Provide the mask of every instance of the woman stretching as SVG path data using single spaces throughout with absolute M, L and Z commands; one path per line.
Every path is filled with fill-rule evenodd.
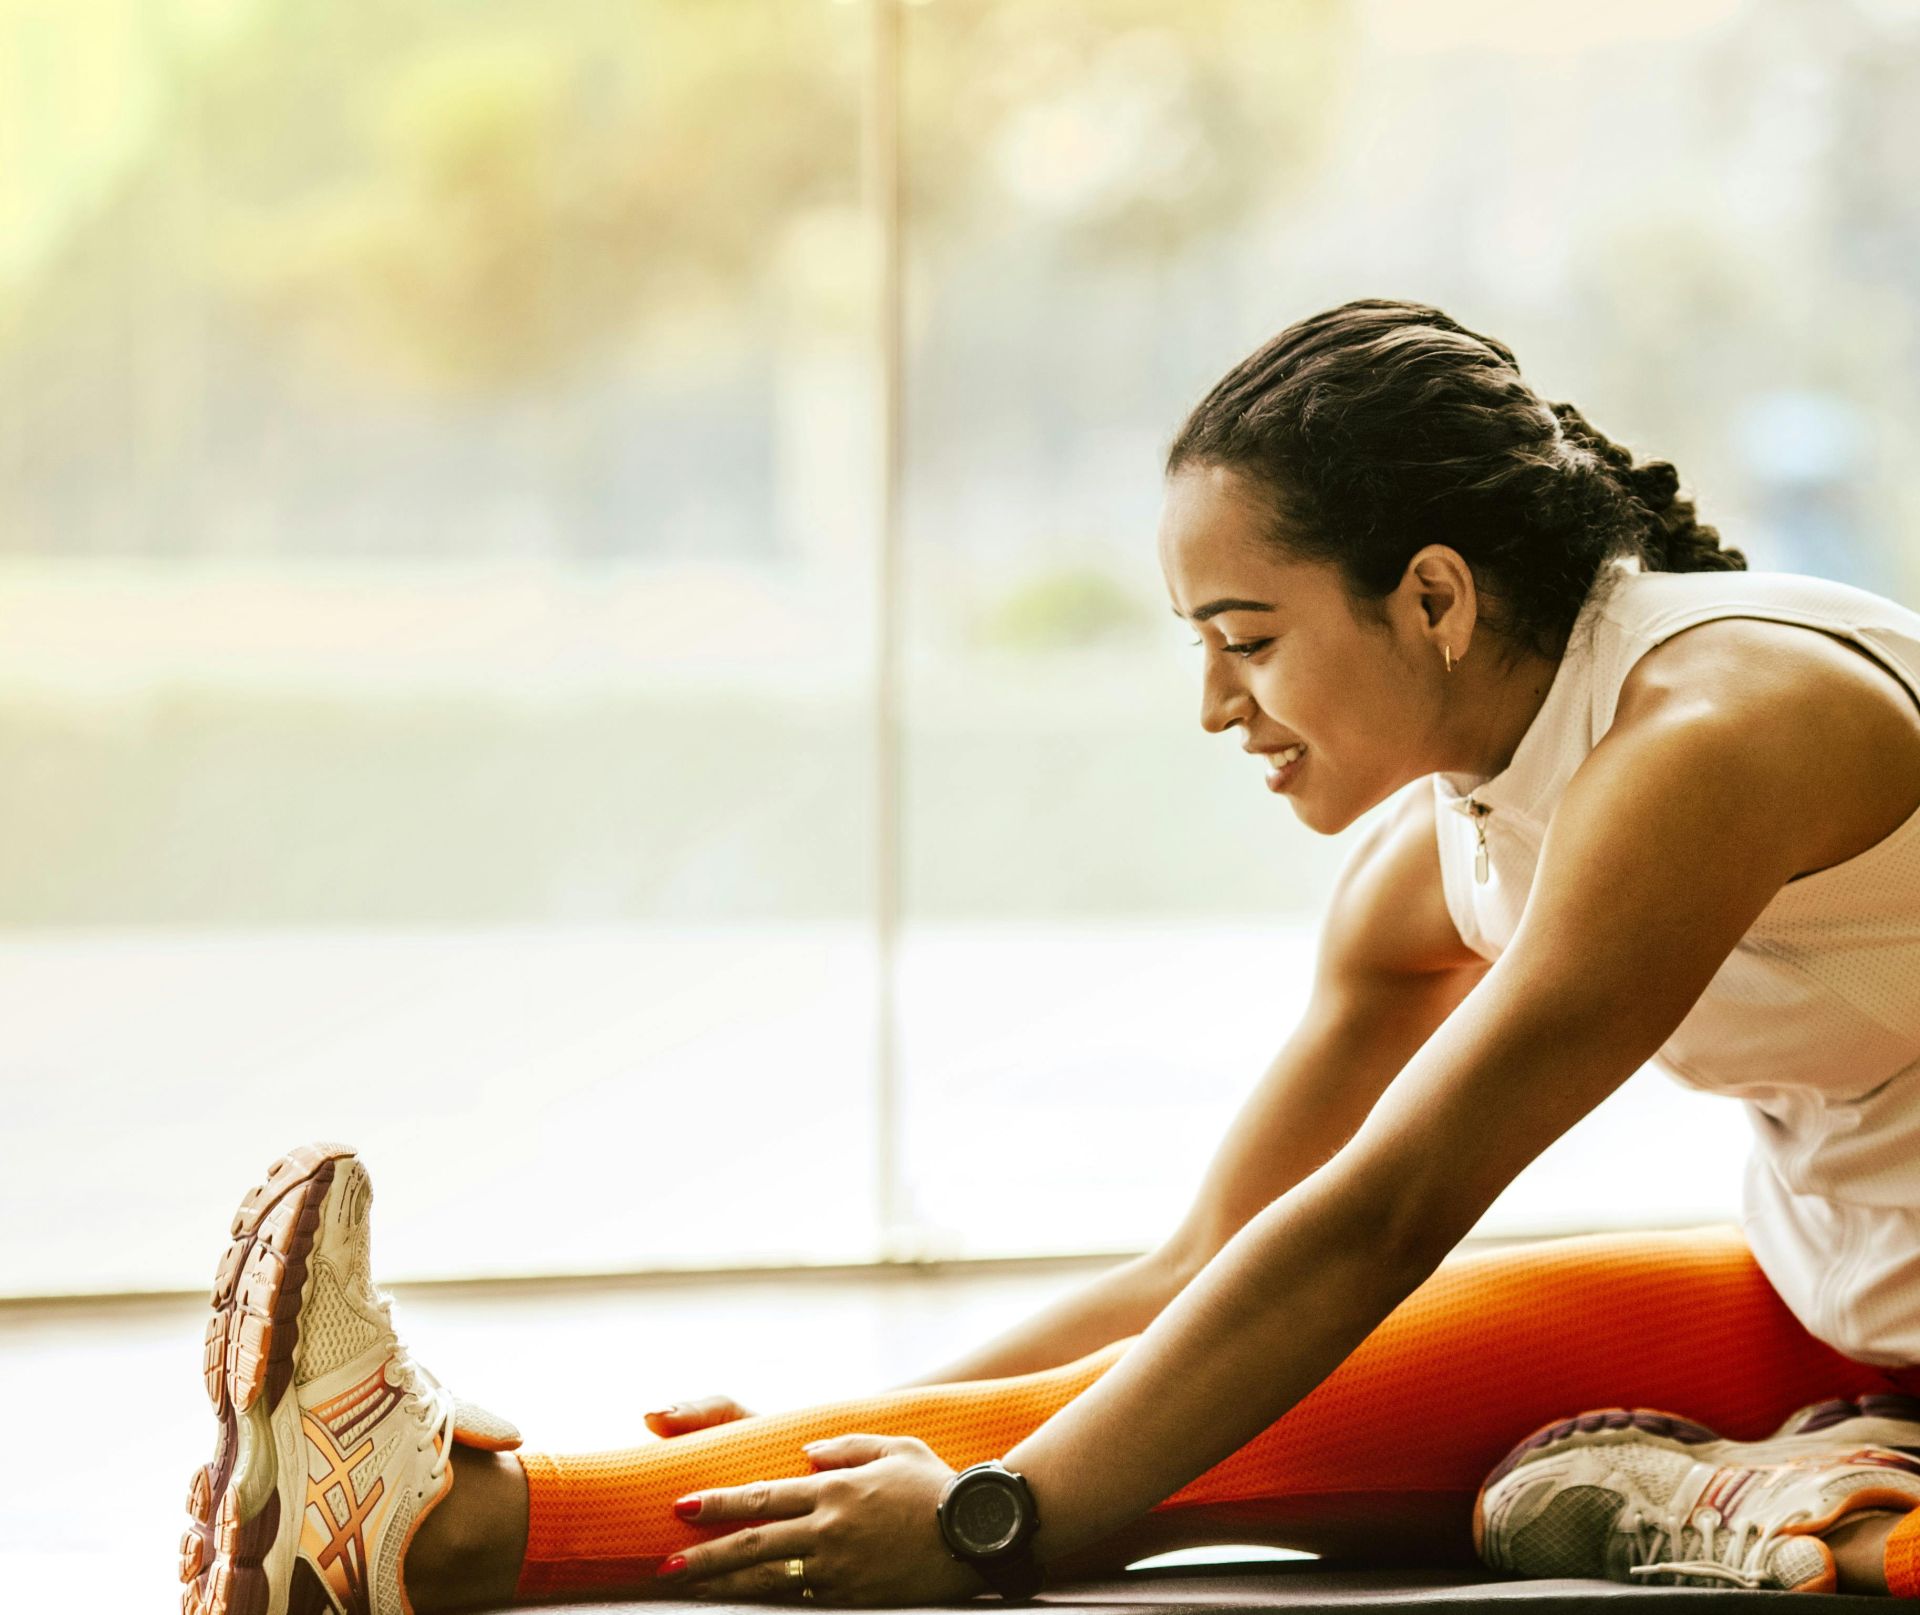
M 205 1369 L 221 1435 L 190 1490 L 185 1609 L 227 1615 L 435 1610 L 616 1592 L 900 1605 L 1029 1592 L 1176 1545 L 1258 1539 L 1371 1563 L 1471 1560 L 1524 1574 L 1920 1594 L 1920 1285 L 1920 615 L 1858 588 L 1753 572 L 1696 519 L 1670 465 L 1633 456 L 1523 383 L 1509 349 L 1422 305 L 1364 300 L 1298 322 L 1231 371 L 1194 410 L 1171 447 L 1158 553 L 1173 608 L 1205 649 L 1200 721 L 1262 759 L 1267 787 L 1324 835 L 1395 799 L 1349 859 L 1327 913 L 1309 1008 L 1232 1125 L 1183 1223 L 1162 1243 L 923 1382 L 858 1401 L 775 1415 L 654 1417 L 668 1439 L 580 1458 L 521 1454 L 512 1426 L 454 1398 L 407 1357 L 369 1273 L 367 1173 L 345 1147 L 295 1149 L 242 1204 L 216 1282 Z M 1741 1228 L 1581 1237 L 1462 1255 L 1453 1249 L 1526 1163 L 1653 1057 L 1682 1082 L 1744 1101 L 1756 1131 Z

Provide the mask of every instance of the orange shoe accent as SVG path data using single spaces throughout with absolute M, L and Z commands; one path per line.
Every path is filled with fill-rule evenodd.
M 1920 1597 L 1920 1509 L 1908 1513 L 1891 1531 L 1884 1545 L 1883 1562 L 1889 1593 L 1893 1596 L 1907 1598 Z
M 364 1497 L 358 1494 L 352 1472 L 375 1453 L 371 1438 L 344 1452 L 325 1423 L 303 1412 L 301 1425 L 310 1447 L 324 1468 L 317 1477 L 309 1470 L 301 1529 L 301 1553 L 312 1561 L 340 1607 L 351 1610 L 370 1609 L 371 1601 L 366 1535 L 386 1492 L 384 1481 L 376 1475 Z
M 1453 1255 L 1320 1385 L 1253 1440 L 1157 1506 L 1150 1521 L 1164 1539 L 1261 1541 L 1349 1557 L 1395 1552 L 1433 1562 L 1473 1563 L 1473 1508 L 1483 1479 L 1523 1432 L 1545 1426 L 1575 1408 L 1616 1405 L 1676 1408 L 1734 1440 L 1760 1440 L 1803 1404 L 1893 1388 L 1900 1373 L 1850 1361 L 1807 1333 L 1767 1282 L 1736 1228 L 1584 1236 Z M 661 1559 L 716 1534 L 675 1518 L 671 1502 L 691 1490 L 814 1473 L 800 1443 L 853 1430 L 919 1436 L 954 1468 L 1004 1453 L 1119 1360 L 1124 1340 L 1071 1364 L 1019 1378 L 925 1387 L 740 1422 L 589 1456 L 526 1455 L 530 1537 L 518 1593 L 525 1600 L 583 1591 L 643 1590 Z

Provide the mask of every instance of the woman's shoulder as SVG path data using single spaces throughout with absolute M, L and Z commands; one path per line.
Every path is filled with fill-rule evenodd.
M 1792 705 L 1806 707 L 1817 731 L 1822 713 L 1853 714 L 1883 742 L 1898 747 L 1920 698 L 1920 614 L 1892 598 L 1834 580 L 1784 572 L 1623 573 L 1597 594 L 1593 630 L 1598 651 L 1592 685 L 1593 740 L 1624 721 L 1648 721 L 1657 710 L 1669 719 L 1680 708 L 1703 718 L 1726 716 L 1751 723 L 1757 741 L 1781 734 Z
M 1893 597 L 1833 579 L 1784 571 L 1718 570 L 1687 572 L 1644 572 L 1623 566 L 1599 580 L 1594 593 L 1599 615 L 1627 632 L 1657 638 L 1673 625 L 1747 612 L 1805 624 L 1853 627 L 1887 625 L 1920 633 L 1920 613 Z
M 1622 578 L 1603 609 L 1615 626 L 1649 632 L 1650 643 L 1628 648 L 1615 722 L 1646 716 L 1657 702 L 1690 701 L 1705 711 L 1745 711 L 1758 720 L 1781 698 L 1841 709 L 1879 710 L 1904 720 L 1920 703 L 1920 668 L 1879 635 L 1860 631 L 1907 619 L 1920 629 L 1920 616 L 1886 597 L 1834 581 L 1787 574 L 1635 574 Z M 1705 589 L 1691 582 L 1708 578 Z
M 1612 727 L 1616 732 L 1660 725 L 1695 726 L 1745 734 L 1756 751 L 1778 758 L 1778 786 L 1753 811 L 1800 815 L 1813 830 L 1803 875 L 1865 852 L 1904 823 L 1920 806 L 1920 696 L 1888 664 L 1831 626 L 1766 617 L 1716 616 L 1673 632 L 1638 658 L 1623 678 Z M 1818 813 L 1805 811 L 1809 801 L 1818 801 Z

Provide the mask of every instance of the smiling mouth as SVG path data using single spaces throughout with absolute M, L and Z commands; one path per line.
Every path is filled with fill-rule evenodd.
M 1267 774 L 1270 779 L 1283 773 L 1304 754 L 1307 748 L 1303 745 L 1297 744 L 1273 753 L 1262 754 Z

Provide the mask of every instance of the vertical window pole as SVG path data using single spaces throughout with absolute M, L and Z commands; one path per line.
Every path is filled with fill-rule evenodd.
M 897 1021 L 897 952 L 902 910 L 903 818 L 901 621 L 902 617 L 903 343 L 902 236 L 904 221 L 901 133 L 901 0 L 868 0 L 872 24 L 863 122 L 869 214 L 873 222 L 879 451 L 875 741 L 876 905 L 878 981 L 875 1068 L 875 1184 L 879 1258 L 890 1262 L 912 1254 L 902 1177 L 900 1050 Z

